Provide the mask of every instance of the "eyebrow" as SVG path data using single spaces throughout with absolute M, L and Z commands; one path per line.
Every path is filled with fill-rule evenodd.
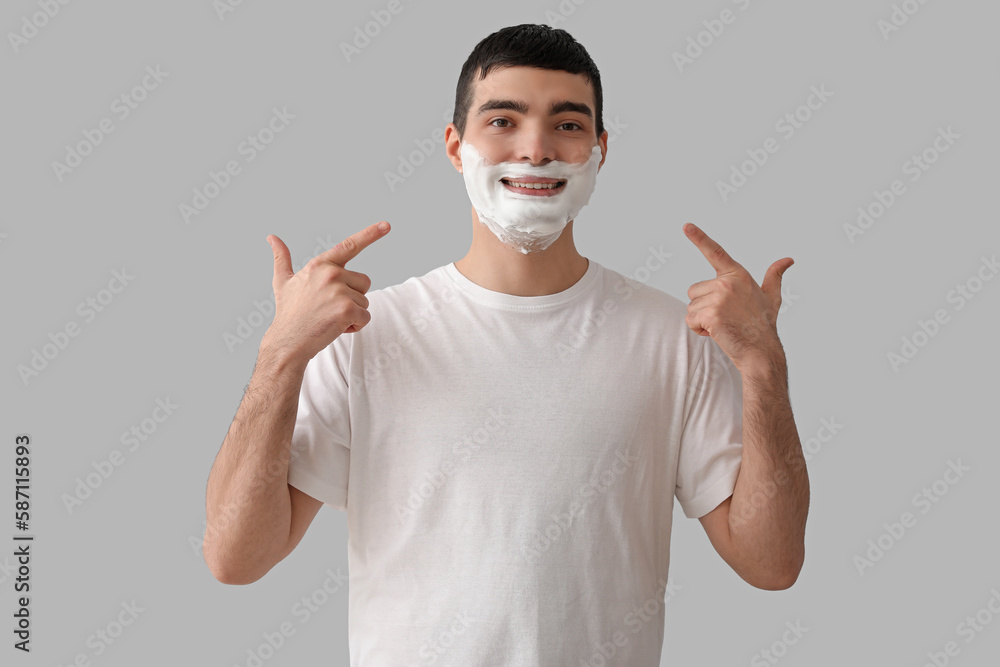
M 490 99 L 481 105 L 477 110 L 476 117 L 477 117 L 490 110 L 498 110 L 503 109 L 515 111 L 522 114 L 527 114 L 529 107 L 525 102 L 516 100 L 502 99 Z M 562 100 L 552 104 L 549 111 L 549 115 L 552 116 L 568 111 L 580 113 L 589 119 L 593 120 L 593 114 L 589 105 L 569 100 Z

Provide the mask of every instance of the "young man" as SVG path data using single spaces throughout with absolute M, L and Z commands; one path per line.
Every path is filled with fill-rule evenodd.
M 354 666 L 660 664 L 673 501 L 676 495 L 686 516 L 699 518 L 719 555 L 753 586 L 780 590 L 793 584 L 802 565 L 809 484 L 787 396 L 785 362 L 775 326 L 785 259 L 772 264 L 761 286 L 696 226 L 683 229 L 718 273 L 688 290 L 691 304 L 629 279 L 579 254 L 573 242 L 573 220 L 588 201 L 608 152 L 599 73 L 586 51 L 568 33 L 545 26 L 520 25 L 498 31 L 477 44 L 459 76 L 454 120 L 445 132 L 448 157 L 463 176 L 472 204 L 472 247 L 462 259 L 366 296 L 371 280 L 343 265 L 389 230 L 384 223 L 366 228 L 292 273 L 288 248 L 273 235 L 276 317 L 262 340 L 253 377 L 209 477 L 205 557 L 215 577 L 228 584 L 255 582 L 294 549 L 322 504 L 348 512 L 350 661 Z

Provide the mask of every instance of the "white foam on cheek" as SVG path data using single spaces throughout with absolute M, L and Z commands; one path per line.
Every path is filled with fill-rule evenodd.
M 518 249 L 523 253 L 545 249 L 558 238 L 568 222 L 574 219 L 589 200 L 596 186 L 596 178 L 601 157 L 601 146 L 594 146 L 589 159 L 581 163 L 554 161 L 542 166 L 511 162 L 489 163 L 472 144 L 463 141 L 460 149 L 463 176 L 470 199 L 480 219 L 501 241 Z M 515 180 L 527 176 L 550 178 L 567 181 L 558 195 L 545 197 L 511 192 L 502 184 L 501 179 Z

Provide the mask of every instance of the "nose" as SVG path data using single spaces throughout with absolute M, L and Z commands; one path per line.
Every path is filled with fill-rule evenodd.
M 547 132 L 540 128 L 525 127 L 518 138 L 516 153 L 519 161 L 525 161 L 535 166 L 541 166 L 555 159 L 555 147 L 551 137 Z

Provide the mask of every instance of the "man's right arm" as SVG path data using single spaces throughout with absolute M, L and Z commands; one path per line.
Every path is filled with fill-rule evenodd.
M 292 272 L 290 253 L 282 241 L 273 236 L 275 319 L 263 336 L 252 378 L 211 470 L 206 493 L 207 526 L 203 546 L 205 560 L 215 578 L 224 583 L 245 584 L 258 580 L 295 548 L 323 503 L 288 484 L 291 443 L 301 387 L 308 362 L 341 334 L 357 332 L 370 321 L 366 293 L 372 284 L 366 275 L 345 269 L 345 263 L 389 230 L 372 225 L 316 257 L 297 273 Z
M 247 584 L 256 581 L 291 552 L 300 540 L 323 503 L 291 486 L 287 483 L 291 440 L 305 364 L 261 348 L 252 378 L 210 473 L 206 497 L 207 528 L 203 548 L 205 560 L 216 579 L 226 584 Z

